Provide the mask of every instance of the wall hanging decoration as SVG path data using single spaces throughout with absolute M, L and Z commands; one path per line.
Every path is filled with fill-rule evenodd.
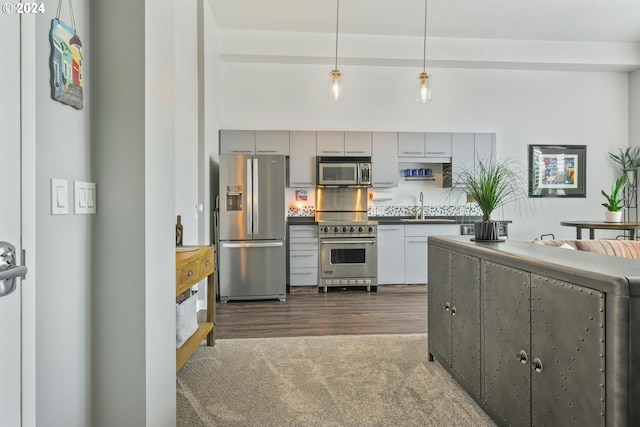
M 60 102 L 71 106 L 77 109 L 83 109 L 83 67 L 82 44 L 80 39 L 76 32 L 76 27 L 71 0 L 68 1 L 71 22 L 71 26 L 60 20 L 60 16 L 63 0 L 59 0 L 56 16 L 51 23 L 50 37 L 51 49 L 50 61 L 52 98 Z
M 582 145 L 529 145 L 529 197 L 586 197 L 586 146 Z

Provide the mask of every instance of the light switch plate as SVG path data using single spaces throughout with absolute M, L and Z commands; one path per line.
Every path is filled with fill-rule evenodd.
M 74 214 L 96 214 L 96 192 L 95 183 L 74 181 Z
M 61 179 L 57 179 L 51 178 L 51 215 L 64 215 L 68 214 L 69 203 L 68 190 L 68 181 Z

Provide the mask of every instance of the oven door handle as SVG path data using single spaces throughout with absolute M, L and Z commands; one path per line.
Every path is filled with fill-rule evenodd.
M 371 244 L 375 244 L 375 240 L 354 239 L 354 240 L 341 239 L 331 240 L 324 240 L 324 239 L 319 242 L 322 244 Z

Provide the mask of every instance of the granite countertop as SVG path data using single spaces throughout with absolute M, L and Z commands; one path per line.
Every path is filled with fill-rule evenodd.
M 427 216 L 424 220 L 416 219 L 412 216 L 369 216 L 370 220 L 378 221 L 379 224 L 387 225 L 392 224 L 471 224 L 482 219 L 478 216 Z M 315 217 L 311 216 L 291 216 L 287 218 L 288 224 L 316 224 Z M 513 221 L 507 220 L 498 220 L 502 223 L 510 223 Z
M 390 224 L 399 224 L 397 223 L 406 224 L 467 224 L 472 223 L 480 219 L 479 217 L 459 216 L 427 216 L 424 220 L 415 218 L 414 216 L 369 216 L 369 220 L 374 220 L 383 225 Z

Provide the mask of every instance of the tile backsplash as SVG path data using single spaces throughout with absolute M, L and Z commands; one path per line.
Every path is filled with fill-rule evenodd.
M 467 204 L 462 206 L 458 205 L 435 205 L 433 206 L 425 205 L 425 216 L 476 216 L 483 215 L 476 204 Z M 420 206 L 411 206 L 405 205 L 403 206 L 370 206 L 368 209 L 368 216 L 413 216 Z M 315 216 L 315 206 L 301 206 L 298 208 L 289 207 L 287 216 L 296 217 Z

